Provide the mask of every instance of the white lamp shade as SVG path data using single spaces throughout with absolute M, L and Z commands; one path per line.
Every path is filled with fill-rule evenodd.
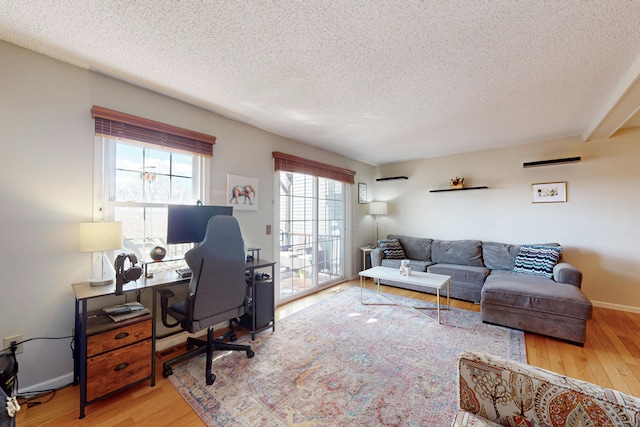
M 388 213 L 387 204 L 386 202 L 370 202 L 369 205 L 369 214 L 372 215 L 385 215 Z
M 89 223 L 80 223 L 80 252 L 96 252 L 120 249 L 122 246 L 122 222 L 93 222 Z

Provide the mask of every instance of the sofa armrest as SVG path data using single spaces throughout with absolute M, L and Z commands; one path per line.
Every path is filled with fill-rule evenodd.
M 579 414 L 585 425 L 635 425 L 640 419 L 640 399 L 623 393 L 526 364 L 507 359 L 502 357 L 476 351 L 466 351 L 460 357 L 458 365 L 458 400 L 460 409 L 476 414 L 482 414 L 485 418 L 503 425 L 577 425 L 567 421 Z
M 375 248 L 371 251 L 370 255 L 371 261 L 371 267 L 381 266 L 382 261 L 385 257 L 384 251 L 380 248 Z
M 568 263 L 564 262 L 555 265 L 553 269 L 553 277 L 556 282 L 570 284 L 575 286 L 581 289 L 582 276 L 582 272 Z

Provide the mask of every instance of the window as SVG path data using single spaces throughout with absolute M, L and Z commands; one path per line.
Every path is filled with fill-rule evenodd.
M 123 222 L 123 241 L 125 250 L 136 254 L 140 260 L 148 260 L 151 249 L 157 245 L 167 248 L 167 259 L 182 259 L 185 252 L 193 246 L 189 244 L 166 246 L 167 208 L 169 204 L 195 204 L 198 200 L 205 201 L 208 162 L 206 157 L 211 157 L 214 137 L 95 106 L 91 111 L 96 121 L 97 164 L 103 165 L 97 171 L 96 203 L 103 208 L 107 219 Z
M 189 244 L 166 246 L 167 204 L 194 204 L 203 198 L 204 185 L 199 178 L 203 161 L 203 157 L 164 150 L 133 143 L 106 139 L 105 143 L 112 147 L 109 151 L 114 154 L 108 158 L 110 177 L 115 182 L 109 186 L 108 211 L 116 221 L 123 221 L 124 247 L 143 259 L 147 258 L 151 249 L 156 246 L 168 248 L 167 259 L 183 258 L 184 252 L 193 246 Z

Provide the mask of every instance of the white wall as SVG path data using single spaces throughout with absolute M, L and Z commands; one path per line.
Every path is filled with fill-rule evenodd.
M 583 271 L 583 289 L 596 305 L 640 312 L 640 229 L 637 218 L 640 207 L 640 128 L 622 131 L 615 138 L 584 143 L 578 138 L 556 140 L 383 166 L 379 168 L 377 177 L 407 175 L 408 181 L 376 182 L 376 199 L 390 202 L 390 215 L 380 218 L 380 235 L 393 233 L 442 239 L 475 239 L 514 243 L 559 242 L 564 248 L 563 258 Z M 531 183 L 567 181 L 567 203 L 531 204 Z M 430 193 L 431 189 L 448 188 L 449 178 L 465 177 L 465 186 L 489 186 L 488 190 Z M 583 161 L 576 163 L 523 169 L 524 162 L 570 157 L 581 156 Z
M 78 252 L 78 223 L 92 219 L 93 157 L 94 123 L 90 113 L 91 105 L 97 105 L 217 136 L 211 167 L 211 202 L 224 204 L 227 173 L 259 178 L 260 204 L 258 211 L 236 211 L 243 234 L 249 245 L 263 248 L 261 255 L 272 259 L 278 233 L 266 236 L 266 224 L 274 225 L 272 198 L 274 189 L 272 151 L 282 151 L 357 171 L 357 179 L 372 178 L 372 167 L 274 135 L 146 90 L 60 62 L 4 42 L 0 42 L 0 115 L 3 131 L 0 135 L 0 195 L 3 199 L 0 214 L 0 264 L 3 274 L 0 284 L 0 338 L 22 333 L 25 338 L 69 336 L 73 325 L 74 299 L 70 284 L 83 281 L 91 266 L 91 255 Z M 38 340 L 26 343 L 20 357 L 20 387 L 58 385 L 69 378 L 73 368 L 69 339 L 59 340 Z M 355 242 L 354 257 L 360 256 L 357 247 L 369 239 L 367 223 L 357 218 L 363 215 L 358 209 L 352 235 Z M 355 261 L 351 260 L 350 276 L 355 273 Z M 352 192 L 355 201 L 356 189 L 353 185 Z

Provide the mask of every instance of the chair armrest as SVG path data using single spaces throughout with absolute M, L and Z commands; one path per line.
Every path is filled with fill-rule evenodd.
M 164 326 L 168 328 L 172 328 L 178 326 L 181 322 L 177 321 L 174 323 L 169 323 L 168 318 L 168 313 L 169 299 L 175 296 L 175 293 L 171 290 L 167 288 L 164 288 L 155 290 L 160 295 L 161 313 L 161 320 Z
M 384 251 L 380 248 L 375 248 L 371 251 L 370 255 L 371 261 L 371 268 L 382 265 L 381 264 L 382 260 L 385 256 Z
M 556 282 L 570 284 L 575 286 L 581 289 L 582 276 L 582 272 L 568 263 L 564 262 L 555 265 L 553 269 L 553 277 Z

